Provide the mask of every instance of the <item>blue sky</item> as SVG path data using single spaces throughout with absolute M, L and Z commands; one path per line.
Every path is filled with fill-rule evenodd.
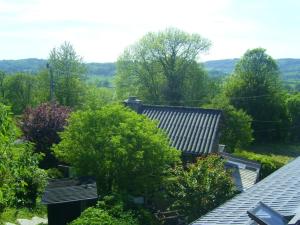
M 159 31 L 169 27 L 175 27 L 190 33 L 196 33 L 211 40 L 213 44 L 208 54 L 199 56 L 202 61 L 229 58 L 238 58 L 248 49 L 258 47 L 266 48 L 268 53 L 275 58 L 300 58 L 300 1 L 295 0 L 153 0 L 44 0 L 0 0 L 0 59 L 47 58 L 51 49 L 58 46 L 65 41 L 71 42 L 79 55 L 83 57 L 85 62 L 111 62 L 116 60 L 126 47 L 136 42 L 145 34 L 150 31 Z

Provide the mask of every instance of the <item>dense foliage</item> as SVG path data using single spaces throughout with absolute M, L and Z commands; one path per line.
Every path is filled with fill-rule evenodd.
M 289 126 L 290 136 L 290 140 L 297 142 L 298 141 L 299 143 L 300 137 L 300 93 L 295 93 L 297 94 L 288 95 L 288 96 L 286 99 L 286 106 L 290 122 L 290 128 Z
M 238 109 L 242 109 L 253 118 L 252 127 L 254 131 L 254 136 L 256 141 L 260 142 L 284 140 L 287 134 L 281 129 L 286 127 L 287 121 L 287 117 L 284 105 L 284 98 L 282 86 L 280 80 L 278 67 L 275 61 L 268 55 L 266 53 L 264 49 L 259 48 L 257 49 L 248 50 L 236 65 L 233 75 L 227 81 L 224 91 L 225 95 L 229 100 L 232 105 Z
M 86 68 L 82 61 L 82 59 L 75 51 L 75 50 L 71 44 L 65 41 L 59 48 L 55 48 L 50 52 L 49 61 L 48 59 L 49 65 L 50 74 L 53 74 L 53 89 L 55 99 L 61 104 L 66 106 L 73 107 L 80 105 L 85 90 L 84 83 L 80 81 L 85 79 Z
M 96 225 L 100 224 L 107 225 L 138 225 L 140 224 L 131 211 L 124 211 L 124 203 L 114 196 L 105 196 L 102 200 L 98 202 L 96 207 L 92 207 L 85 210 L 79 218 L 73 221 L 70 225 Z
M 26 140 L 33 142 L 35 145 L 35 151 L 41 153 L 45 155 L 44 159 L 41 162 L 41 168 L 47 168 L 54 167 L 57 162 L 50 149 L 53 144 L 57 144 L 60 140 L 58 132 L 62 132 L 67 123 L 67 119 L 71 110 L 67 107 L 61 106 L 57 104 L 53 103 L 45 103 L 35 108 L 28 108 L 25 112 L 22 119 L 22 125 L 21 127 L 24 134 Z
M 35 81 L 35 77 L 31 75 L 22 73 L 19 73 L 12 76 L 6 76 L 4 81 L 3 88 L 3 96 L 4 102 L 8 104 L 12 107 L 12 111 L 16 114 L 21 114 L 27 106 L 34 105 L 36 100 L 35 95 L 35 90 L 36 90 L 35 86 L 36 82 Z
M 205 158 L 199 158 L 195 164 L 190 164 L 186 170 L 178 167 L 175 173 L 177 178 L 177 180 L 170 189 L 171 197 L 172 195 L 175 200 L 173 208 L 177 209 L 184 215 L 188 222 L 190 222 L 198 218 L 216 207 L 232 197 L 235 193 L 234 185 L 231 179 L 230 173 L 224 169 L 224 162 L 218 155 L 212 155 Z
M 32 145 L 17 139 L 20 135 L 20 132 L 15 125 L 8 107 L 0 103 L 0 177 L 0 213 L 5 207 L 12 206 L 23 206 L 32 207 L 35 205 L 38 195 L 42 190 L 45 180 L 45 175 L 44 171 L 38 168 L 39 155 L 32 152 Z
M 223 112 L 223 121 L 221 129 L 221 134 L 220 143 L 225 144 L 227 152 L 233 152 L 235 148 L 245 147 L 249 145 L 253 141 L 252 132 L 253 132 L 251 126 L 252 118 L 241 109 L 237 110 L 234 106 L 230 105 L 229 101 L 221 95 L 217 95 L 213 100 L 212 103 L 206 106 L 208 108 L 212 108 L 221 109 Z
M 179 105 L 193 97 L 200 98 L 206 95 L 205 90 L 205 83 L 207 79 L 207 75 L 202 67 L 197 62 L 197 56 L 202 53 L 208 50 L 210 43 L 208 40 L 201 37 L 197 34 L 189 34 L 174 28 L 170 28 L 158 33 L 148 33 L 137 43 L 124 51 L 118 60 L 117 65 L 117 91 L 118 95 L 124 98 L 130 95 L 135 95 L 148 102 L 157 103 L 165 103 L 173 105 Z
M 164 179 L 164 171 L 171 165 L 179 161 L 179 151 L 170 147 L 166 134 L 157 128 L 156 123 L 145 117 L 137 114 L 129 109 L 119 105 L 109 105 L 97 110 L 78 111 L 72 114 L 69 120 L 69 124 L 60 135 L 62 140 L 54 149 L 57 156 L 74 166 L 79 175 L 91 175 L 96 177 L 100 192 L 107 194 L 114 190 L 119 190 L 130 193 L 134 195 L 146 195 L 158 188 Z
M 289 159 L 286 157 L 277 157 L 276 155 L 272 155 L 268 154 L 269 155 L 263 154 L 261 154 L 248 151 L 237 150 L 234 154 L 237 156 L 249 159 L 249 160 L 253 160 L 260 163 L 261 164 L 260 179 L 262 179 L 266 177 L 278 169 L 283 166 L 287 163 Z

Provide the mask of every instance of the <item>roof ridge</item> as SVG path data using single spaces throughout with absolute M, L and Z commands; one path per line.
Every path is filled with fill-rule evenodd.
M 142 104 L 143 109 L 144 108 L 147 107 L 158 108 L 175 109 L 185 109 L 189 110 L 204 111 L 213 111 L 221 113 L 224 111 L 220 109 L 210 109 L 198 107 L 184 106 L 178 106 L 162 105 L 156 105 L 146 104 Z

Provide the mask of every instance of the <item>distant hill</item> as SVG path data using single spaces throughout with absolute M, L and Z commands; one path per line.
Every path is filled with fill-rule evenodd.
M 208 71 L 210 75 L 216 77 L 225 76 L 233 72 L 235 65 L 239 59 L 226 59 L 224 60 L 216 60 L 204 62 L 204 65 Z M 299 80 L 300 82 L 300 59 L 296 59 L 284 58 L 285 59 L 280 59 L 276 60 L 282 74 L 283 79 L 286 80 Z
M 47 60 L 42 59 L 28 58 L 30 59 L 12 60 L 0 60 L 0 70 L 10 73 L 22 72 L 35 73 L 46 67 Z M 204 62 L 204 65 L 208 71 L 210 75 L 214 77 L 218 77 L 225 76 L 233 72 L 235 64 L 237 63 L 238 59 L 226 59 L 224 60 L 215 60 Z M 278 59 L 277 62 L 282 73 L 284 80 L 293 81 L 300 81 L 300 59 L 283 58 L 285 59 Z M 87 63 L 87 74 L 95 76 L 105 76 L 110 77 L 115 75 L 116 71 L 116 67 L 115 63 Z
M 29 59 L 11 60 L 0 60 L 0 70 L 10 74 L 11 73 L 21 72 L 32 73 L 36 73 L 42 69 L 46 69 L 47 60 L 42 59 L 30 58 Z M 116 68 L 115 63 L 88 63 L 86 64 L 87 68 L 87 74 L 90 75 L 108 76 L 112 76 L 115 74 Z

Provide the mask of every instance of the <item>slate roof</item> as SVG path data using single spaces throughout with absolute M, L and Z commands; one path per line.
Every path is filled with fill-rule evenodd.
M 90 178 L 79 178 L 75 179 L 67 178 L 62 178 L 64 179 L 51 180 L 48 184 L 42 197 L 42 204 L 51 204 L 64 203 L 78 201 L 94 199 L 98 198 L 97 192 L 97 188 L 96 184 L 94 180 Z
M 162 106 L 146 105 L 142 105 L 138 108 L 138 112 L 147 116 L 151 119 L 159 121 L 158 127 L 162 129 L 166 132 L 170 139 L 172 146 L 186 153 L 196 155 L 206 155 L 209 153 L 218 151 L 219 132 L 219 128 L 222 116 L 222 111 L 220 110 L 185 107 Z
M 223 152 L 221 156 L 226 160 L 225 167 L 232 170 L 232 174 L 233 180 L 238 190 L 242 192 L 250 188 L 251 187 L 258 181 L 260 169 L 260 164 L 255 161 L 250 160 L 234 156 L 231 154 Z
M 239 224 L 237 225 L 256 224 L 247 216 L 247 210 L 253 209 L 257 205 L 260 200 L 284 216 L 290 216 L 295 214 L 300 208 L 300 178 L 299 174 L 300 168 L 300 156 L 288 164 L 273 173 L 244 192 L 238 195 L 224 204 L 205 215 L 199 219 L 192 223 L 192 225 L 230 225 Z

